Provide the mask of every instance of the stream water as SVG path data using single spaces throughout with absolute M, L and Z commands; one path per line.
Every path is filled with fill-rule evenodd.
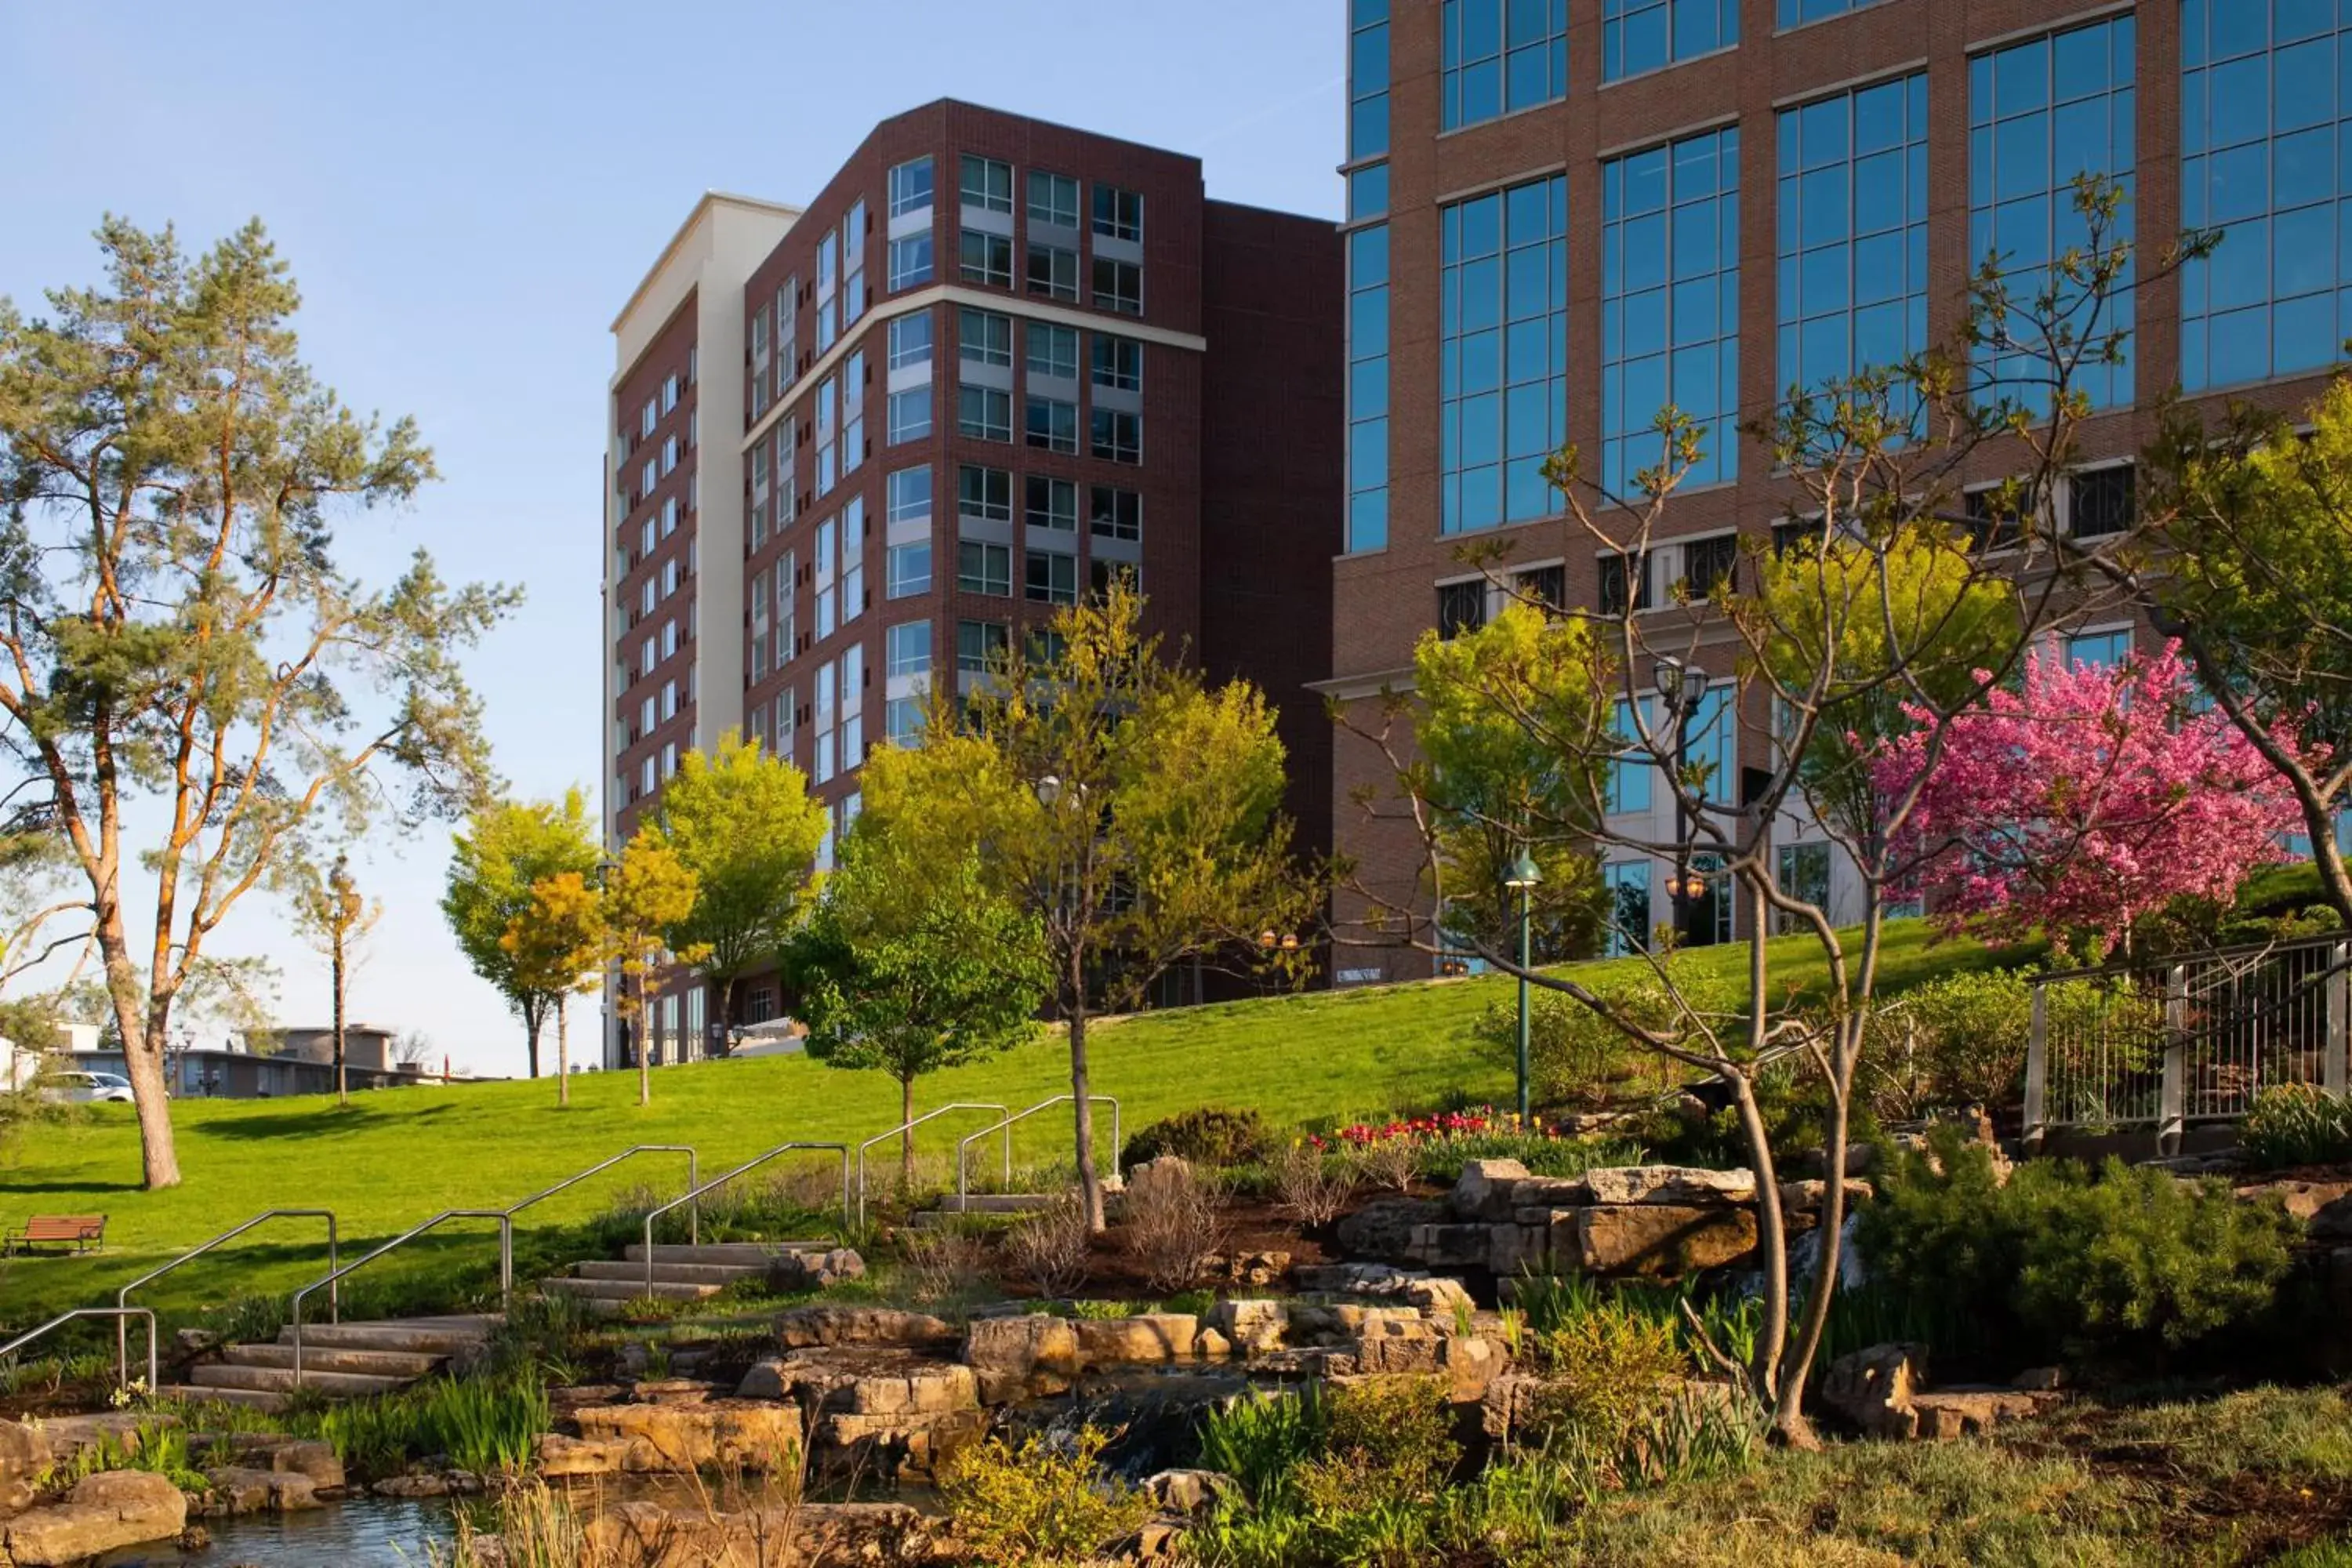
M 213 1542 L 209 1551 L 190 1556 L 171 1542 L 124 1550 L 98 1559 L 101 1568 L 428 1568 L 434 1550 L 454 1538 L 453 1516 L 446 1500 L 394 1500 L 363 1496 L 288 1516 L 256 1515 L 205 1521 Z

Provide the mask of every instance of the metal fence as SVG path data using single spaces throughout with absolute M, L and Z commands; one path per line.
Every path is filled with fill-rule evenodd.
M 2039 977 L 2032 987 L 2023 1129 L 2030 1147 L 2054 1127 L 2100 1131 L 2154 1127 L 2167 1149 L 2174 1146 L 2188 1124 L 2242 1118 L 2263 1090 L 2283 1085 L 2307 1085 L 2342 1095 L 2347 1083 L 2347 968 L 2352 968 L 2352 943 L 2332 938 L 2181 955 L 2147 965 L 2127 963 Z

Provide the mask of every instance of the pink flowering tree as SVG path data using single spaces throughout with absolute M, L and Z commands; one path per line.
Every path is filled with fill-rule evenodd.
M 1874 784 L 1885 797 L 1918 792 L 1895 847 L 1914 889 L 1925 894 L 1949 927 L 1967 926 L 1990 941 L 2012 941 L 2038 931 L 2085 940 L 2102 951 L 2127 945 L 2134 922 L 2184 896 L 2226 902 L 2253 868 L 2285 858 L 2281 839 L 2303 825 L 2290 785 L 2221 711 L 2200 708 L 2193 679 L 2173 643 L 2153 658 L 2073 668 L 2045 652 L 2028 656 L 2021 691 L 1994 688 L 1982 707 L 1944 719 L 1940 757 L 1931 760 L 1932 715 L 1914 714 L 1921 728 L 1886 742 L 1874 764 Z

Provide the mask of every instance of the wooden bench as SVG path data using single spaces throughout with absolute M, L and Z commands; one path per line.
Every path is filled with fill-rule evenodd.
M 71 1245 L 77 1252 L 102 1247 L 107 1217 L 103 1215 L 32 1215 L 23 1227 L 7 1232 L 0 1240 L 0 1252 L 9 1255 L 38 1244 Z

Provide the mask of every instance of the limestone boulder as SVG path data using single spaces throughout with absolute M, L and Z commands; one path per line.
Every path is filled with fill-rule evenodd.
M 898 1373 L 858 1377 L 847 1386 L 845 1402 L 848 1412 L 860 1415 L 899 1415 L 975 1409 L 980 1405 L 977 1376 L 971 1365 L 950 1363 L 936 1363 L 910 1367 Z
M 1945 1440 L 1988 1434 L 2000 1426 L 2041 1416 L 2066 1397 L 2061 1391 L 1961 1387 L 1915 1394 L 1912 1403 L 1916 1421 L 1912 1435 L 1926 1440 Z
M 26 1424 L 0 1420 L 0 1519 L 21 1511 L 34 1500 L 34 1480 L 51 1467 L 52 1453 L 44 1430 Z
M 1241 1487 L 1234 1478 L 1213 1469 L 1164 1469 L 1143 1479 L 1139 1489 L 1163 1512 L 1189 1516 L 1199 1513 L 1223 1500 L 1241 1498 Z
M 537 1455 L 539 1474 L 551 1480 L 622 1475 L 627 1471 L 632 1441 L 626 1436 L 584 1438 L 550 1432 L 540 1436 Z
M 207 1488 L 201 1511 L 207 1517 L 303 1511 L 322 1506 L 310 1478 L 300 1473 L 223 1465 L 204 1471 Z
M 970 1559 L 939 1522 L 908 1505 L 897 1503 L 803 1504 L 736 1512 L 671 1507 L 653 1501 L 631 1501 L 607 1510 L 583 1531 L 583 1561 L 629 1564 L 631 1568 L 751 1568 L 782 1561 L 824 1568 L 855 1563 L 899 1568 L 961 1563 Z
M 2305 1223 L 2309 1238 L 2319 1243 L 2352 1240 L 2352 1181 L 2310 1181 L 2290 1180 L 2238 1187 L 2235 1194 L 2242 1202 L 2274 1199 L 2291 1215 Z
M 1587 1273 L 1674 1278 L 1731 1263 L 1754 1251 L 1758 1234 L 1754 1212 L 1745 1208 L 1706 1208 L 1644 1203 L 1616 1205 L 1598 1205 L 1579 1211 L 1576 1238 L 1579 1267 Z
M 1408 1250 L 1411 1260 L 1429 1268 L 1485 1268 L 1491 1254 L 1491 1226 L 1482 1223 L 1449 1223 L 1415 1226 Z
M 1245 1354 L 1256 1354 L 1280 1348 L 1288 1328 L 1288 1310 L 1283 1301 L 1261 1299 L 1229 1299 L 1217 1303 L 1209 1317 L 1209 1327 L 1221 1335 L 1233 1349 Z
M 1410 1198 L 1387 1198 L 1374 1201 L 1337 1221 L 1333 1236 L 1339 1252 L 1348 1258 L 1396 1263 L 1410 1258 L 1414 1231 L 1420 1226 L 1443 1223 L 1448 1216 L 1447 1205 L 1437 1201 Z
M 347 1487 L 346 1468 L 331 1446 L 320 1441 L 289 1441 L 278 1444 L 268 1450 L 268 1467 L 275 1473 L 302 1476 L 310 1481 L 316 1494 L 337 1494 Z
M 921 1413 L 827 1413 L 820 1415 L 812 1430 L 812 1461 L 818 1473 L 831 1477 L 859 1477 L 889 1482 L 934 1476 L 944 1458 L 986 1435 L 990 1413 L 976 1407 Z
M 1527 1212 L 1580 1207 L 1592 1201 L 1591 1190 L 1584 1177 L 1538 1176 L 1529 1178 L 1516 1184 L 1513 1193 L 1513 1205 L 1509 1216 L 1522 1223 L 1529 1223 L 1526 1217 Z
M 780 1253 L 769 1266 L 767 1281 L 771 1289 L 781 1293 L 829 1288 L 845 1281 L 863 1278 L 867 1270 L 861 1255 L 852 1248 L 835 1248 L 824 1251 L 796 1250 Z
M 1023 1395 L 1066 1392 L 1083 1364 L 1076 1332 L 1071 1321 L 1045 1313 L 975 1320 L 968 1328 L 962 1358 L 978 1374 L 984 1398 L 991 1403 L 1004 1403 Z
M 1233 1354 L 1234 1345 L 1227 1336 L 1216 1329 L 1205 1327 L 1200 1330 L 1196 1339 L 1196 1351 L 1203 1359 L 1223 1359 Z
M 1465 1219 L 1508 1219 L 1513 1205 L 1514 1187 L 1532 1174 L 1522 1163 L 1509 1158 L 1466 1161 L 1463 1173 L 1448 1194 L 1447 1205 L 1454 1215 Z
M 1277 1249 L 1266 1249 L 1234 1255 L 1212 1254 L 1202 1259 L 1202 1276 L 1207 1281 L 1259 1289 L 1278 1286 L 1289 1272 L 1293 1255 Z
M 757 1472 L 787 1472 L 797 1464 L 803 1438 L 799 1408 L 793 1405 L 755 1401 L 715 1400 L 689 1405 L 630 1404 L 584 1407 L 572 1415 L 583 1439 L 624 1443 L 624 1472 L 680 1475 L 713 1466 Z
M 1752 1171 L 1665 1165 L 1597 1168 L 1585 1173 L 1583 1179 L 1594 1205 L 1698 1205 L 1752 1203 L 1757 1185 Z
M 95 1474 L 79 1481 L 64 1502 L 36 1508 L 0 1522 L 0 1559 L 17 1568 L 58 1568 L 125 1547 L 173 1540 L 187 1526 L 186 1497 L 165 1476 L 145 1472 L 118 1471 Z
M 775 1356 L 757 1360 L 747 1371 L 735 1390 L 735 1398 L 779 1400 L 788 1396 L 783 1360 Z
M 1164 1363 L 1193 1356 L 1199 1330 L 1199 1319 L 1192 1314 L 1154 1313 L 1109 1320 L 1079 1320 L 1074 1322 L 1081 1360 L 1088 1366 Z
M 1906 1437 L 1916 1435 L 1918 1420 L 1914 1399 L 1924 1388 L 1927 1377 L 1926 1347 L 1912 1342 L 1889 1342 L 1850 1353 L 1832 1362 L 1819 1388 L 1822 1401 L 1864 1432 L 1874 1436 Z
M 777 1319 L 778 1342 L 787 1350 L 841 1345 L 927 1347 L 950 1343 L 957 1338 L 955 1330 L 947 1322 L 929 1314 L 881 1307 L 814 1305 L 787 1310 Z

